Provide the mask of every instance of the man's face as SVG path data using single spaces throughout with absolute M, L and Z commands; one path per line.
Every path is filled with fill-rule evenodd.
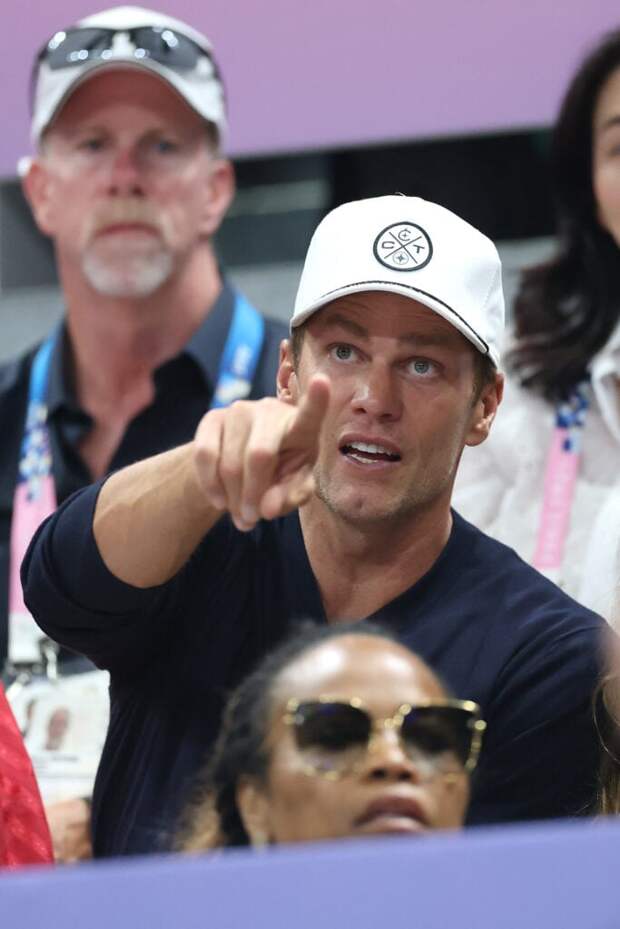
M 228 163 L 215 158 L 208 148 L 205 123 L 164 82 L 144 72 L 128 69 L 105 72 L 90 79 L 76 89 L 46 134 L 43 153 L 35 164 L 35 177 L 25 184 L 40 228 L 54 239 L 61 270 L 77 270 L 96 292 L 118 297 L 146 297 L 181 270 L 195 248 L 213 233 L 230 199 L 220 205 L 222 176 L 230 169 Z
M 367 292 L 338 299 L 310 318 L 306 326 L 299 364 L 289 378 L 292 400 L 298 400 L 311 376 L 321 372 L 331 381 L 331 398 L 322 434 L 315 474 L 317 494 L 326 506 L 345 521 L 360 524 L 389 520 L 398 523 L 440 501 L 448 505 L 459 458 L 465 444 L 478 444 L 486 437 L 501 390 L 501 381 L 484 389 L 479 398 L 475 396 L 474 348 L 450 323 L 416 301 L 394 294 Z

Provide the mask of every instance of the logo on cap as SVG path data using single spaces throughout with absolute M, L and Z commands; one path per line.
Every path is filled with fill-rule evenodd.
M 427 233 L 419 226 L 410 222 L 403 222 L 393 224 L 387 227 L 376 237 L 373 248 L 374 255 L 380 263 L 389 269 L 406 272 L 418 270 L 428 264 L 433 254 L 433 249 L 431 241 Z

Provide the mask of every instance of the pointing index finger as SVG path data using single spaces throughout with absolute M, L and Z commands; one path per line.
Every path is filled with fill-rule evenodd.
M 325 376 L 315 375 L 310 381 L 306 392 L 302 398 L 299 405 L 297 415 L 293 421 L 284 444 L 287 448 L 298 447 L 307 443 L 312 446 L 316 444 L 327 409 L 330 397 L 330 382 Z

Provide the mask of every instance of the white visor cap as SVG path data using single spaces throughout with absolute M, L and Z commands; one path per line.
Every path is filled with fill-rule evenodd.
M 152 73 L 167 83 L 203 118 L 217 127 L 219 141 L 223 140 L 227 125 L 224 89 L 212 55 L 212 45 L 204 35 L 181 21 L 167 15 L 138 6 L 117 6 L 80 20 L 71 29 L 105 29 L 118 33 L 105 57 L 87 59 L 81 64 L 73 64 L 53 69 L 47 64 L 43 55 L 35 75 L 31 137 L 34 144 L 38 145 L 42 135 L 75 89 L 88 78 L 104 69 L 123 67 L 135 67 Z M 194 69 L 175 69 L 151 58 L 137 56 L 128 31 L 141 27 L 151 27 L 158 30 L 169 30 L 189 39 L 205 53 L 198 58 Z M 57 42 L 63 34 L 62 30 L 50 40 L 48 47 Z
M 343 295 L 367 291 L 381 291 L 397 293 L 423 304 L 446 319 L 497 366 L 504 325 L 504 303 L 499 255 L 492 241 L 468 223 L 441 206 L 417 197 L 391 195 L 345 203 L 333 210 L 321 221 L 312 238 L 306 257 L 296 298 L 291 329 L 299 325 L 320 308 Z

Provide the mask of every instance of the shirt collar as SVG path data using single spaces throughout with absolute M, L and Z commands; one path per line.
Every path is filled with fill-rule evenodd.
M 69 374 L 70 366 L 65 360 L 70 353 L 69 336 L 65 321 L 64 320 L 50 337 L 55 339 L 50 361 L 47 388 L 47 400 L 48 414 L 52 415 L 61 408 L 66 408 L 79 411 L 79 405 L 77 401 L 73 379 Z
M 213 392 L 218 379 L 220 363 L 234 310 L 235 294 L 231 286 L 225 281 L 217 299 L 199 327 L 194 333 L 181 354 L 189 356 L 196 364 L 204 379 L 206 386 Z M 50 416 L 60 409 L 81 412 L 72 378 L 69 373 L 71 368 L 66 362 L 70 348 L 67 328 L 64 322 L 58 328 L 54 348 L 51 355 L 47 395 L 48 411 Z
M 216 301 L 202 323 L 192 336 L 184 350 L 197 364 L 207 385 L 214 391 L 218 378 L 221 358 L 223 353 L 231 322 L 235 303 L 235 294 L 231 286 L 225 281 L 221 291 Z

